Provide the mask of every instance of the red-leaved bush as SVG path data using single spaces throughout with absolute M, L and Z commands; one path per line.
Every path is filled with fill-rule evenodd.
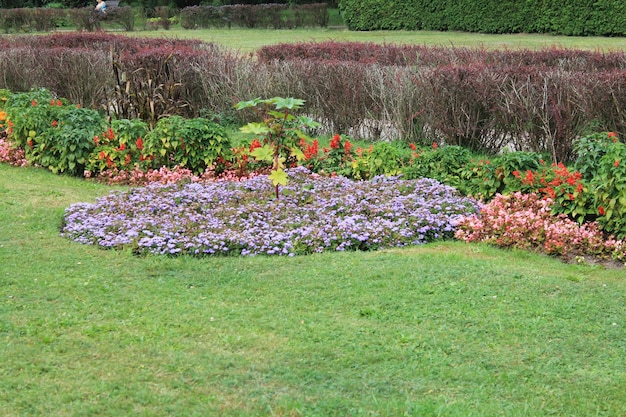
M 626 243 L 622 240 L 617 240 L 612 237 L 606 238 L 596 222 L 587 223 L 580 225 L 563 215 L 553 215 L 551 207 L 553 201 L 549 198 L 543 198 L 536 193 L 526 194 L 518 192 L 506 195 L 498 195 L 481 209 L 480 214 L 466 217 L 461 221 L 455 234 L 456 238 L 469 242 L 486 242 L 500 247 L 525 249 L 569 258 L 588 255 L 622 261 L 626 260 Z

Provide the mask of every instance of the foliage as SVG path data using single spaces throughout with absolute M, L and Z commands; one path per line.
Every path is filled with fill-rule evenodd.
M 274 2 L 262 4 L 240 4 L 217 6 L 193 6 L 182 9 L 180 14 L 182 27 L 186 29 L 217 27 L 223 27 L 226 23 L 229 28 L 233 25 L 246 28 L 266 28 L 270 27 L 274 29 L 313 27 L 327 27 L 329 18 L 327 3 L 318 3 L 302 5 L 294 4 L 278 4 Z
M 569 219 L 564 215 L 553 215 L 551 208 L 554 203 L 549 197 L 543 198 L 535 193 L 524 194 L 517 192 L 506 195 L 498 195 L 490 202 L 481 208 L 479 215 L 472 215 L 462 220 L 454 237 L 469 242 L 485 242 L 501 247 L 533 250 L 552 255 L 566 256 L 572 258 L 577 255 L 589 255 L 609 257 L 622 261 L 626 260 L 626 242 L 612 238 L 606 239 L 598 224 L 592 222 L 581 225 Z
M 575 158 L 572 143 L 592 126 L 622 135 L 626 119 L 620 104 L 626 101 L 626 90 L 619 88 L 624 77 L 625 52 L 584 51 L 555 48 L 534 51 L 388 44 L 323 42 L 319 44 L 309 43 L 263 51 L 258 59 L 226 51 L 212 44 L 186 40 L 135 38 L 105 34 L 74 33 L 45 36 L 14 36 L 0 39 L 0 86 L 19 91 L 45 86 L 56 95 L 91 108 L 102 108 L 115 118 L 141 118 L 153 125 L 159 118 L 172 115 L 197 118 L 202 108 L 213 113 L 233 113 L 233 103 L 247 97 L 272 97 L 285 91 L 307 102 L 307 114 L 324 124 L 324 133 L 336 133 L 373 141 L 399 139 L 424 145 L 434 142 L 464 146 L 481 153 L 499 153 L 506 149 L 549 154 L 551 161 L 569 163 Z
M 179 116 L 171 116 L 159 120 L 154 128 L 146 134 L 143 143 L 143 152 L 144 159 L 153 169 L 163 166 L 171 168 L 176 165 L 190 170 L 195 173 L 200 173 L 217 162 L 223 163 L 229 156 L 231 146 L 229 137 L 221 126 L 202 118 L 186 119 Z
M 419 149 L 414 145 L 412 145 L 413 152 L 411 163 L 402 170 L 403 176 L 409 179 L 426 177 L 436 179 L 447 184 L 463 190 L 467 188 L 462 185 L 467 180 L 466 173 L 468 166 L 472 160 L 472 154 L 468 149 L 458 146 L 450 146 L 438 147 L 435 142 L 430 148 L 423 149 Z
M 83 176 L 87 159 L 94 147 L 93 138 L 97 133 L 101 132 L 105 122 L 103 117 L 96 110 L 67 106 L 59 115 L 58 120 L 53 120 L 47 130 L 38 137 L 33 139 L 33 149 L 34 163 L 42 165 L 55 173 L 65 173 L 76 176 Z
M 291 157 L 291 164 L 306 158 L 299 146 L 302 140 L 311 140 L 305 133 L 306 129 L 316 128 L 320 125 L 307 116 L 294 116 L 293 111 L 301 109 L 304 104 L 304 100 L 292 98 L 275 97 L 268 99 L 256 99 L 239 103 L 235 106 L 237 110 L 253 108 L 262 122 L 251 122 L 241 128 L 242 132 L 262 136 L 262 146 L 256 148 L 250 153 L 256 160 L 261 161 L 271 162 L 272 168 L 269 176 L 275 188 L 275 197 L 279 199 L 279 185 L 287 185 L 287 176 L 284 170 L 285 164 Z
M 398 175 L 402 173 L 402 168 L 408 161 L 405 144 L 401 143 L 376 142 L 367 151 L 360 148 L 354 150 L 355 155 L 351 163 L 351 177 L 358 179 L 367 180 L 382 175 Z
M 531 0 L 523 3 L 513 0 L 485 0 L 478 2 L 471 0 L 452 2 L 433 2 L 429 0 L 415 0 L 401 8 L 394 2 L 375 0 L 343 0 L 339 5 L 348 28 L 352 30 L 449 30 L 488 33 L 554 33 L 579 36 L 622 36 L 626 33 L 624 27 L 626 6 L 621 3 L 608 0 L 600 0 L 592 3 L 582 0 L 566 2 Z
M 17 93 L 10 96 L 5 103 L 6 109 L 9 140 L 17 146 L 25 150 L 26 159 L 32 164 L 41 165 L 54 172 L 63 172 L 72 175 L 82 175 L 89 154 L 93 148 L 92 137 L 101 130 L 104 122 L 100 114 L 94 110 L 81 108 L 67 104 L 66 100 L 56 99 L 48 90 L 40 89 L 24 93 Z
M 88 162 L 85 167 L 85 177 L 98 176 L 104 172 L 119 169 L 129 169 L 139 164 L 148 165 L 147 159 L 143 153 L 143 139 L 146 135 L 148 131 L 147 124 L 141 120 L 135 119 L 131 120 L 128 119 L 112 120 L 110 128 L 93 138 L 95 146 L 88 159 Z
M 618 141 L 612 144 L 598 162 L 594 176 L 590 183 L 591 187 L 594 189 L 593 198 L 594 204 L 598 211 L 598 221 L 606 232 L 612 233 L 621 238 L 626 238 L 626 144 Z
M 574 168 L 581 173 L 585 180 L 592 180 L 594 177 L 601 159 L 614 145 L 619 140 L 617 135 L 613 132 L 602 132 L 589 134 L 577 139 L 573 143 L 573 150 L 575 155 Z

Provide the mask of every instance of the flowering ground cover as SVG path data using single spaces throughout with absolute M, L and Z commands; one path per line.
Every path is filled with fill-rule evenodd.
M 333 250 L 368 250 L 424 243 L 436 239 L 453 237 L 456 225 L 463 216 L 477 212 L 479 207 L 476 201 L 462 196 L 453 188 L 430 179 L 408 180 L 382 176 L 369 181 L 356 182 L 339 176 L 327 177 L 312 174 L 305 167 L 288 170 L 289 184 L 281 189 L 280 199 L 273 198 L 274 188 L 264 175 L 239 182 L 180 183 L 167 185 L 155 184 L 125 192 L 116 192 L 97 200 L 94 204 L 80 203 L 70 206 L 65 213 L 63 235 L 77 242 L 111 248 L 130 246 L 138 253 L 211 255 L 215 254 L 268 255 L 292 255 Z

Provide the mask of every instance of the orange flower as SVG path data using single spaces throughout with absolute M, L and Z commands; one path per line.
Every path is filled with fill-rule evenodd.
M 4 111 L 0 111 L 0 121 L 2 121 L 6 120 L 7 116 L 8 116 L 6 112 Z

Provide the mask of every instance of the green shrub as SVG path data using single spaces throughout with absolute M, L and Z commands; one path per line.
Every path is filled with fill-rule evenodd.
M 139 119 L 121 119 L 111 121 L 111 127 L 104 132 L 94 137 L 94 143 L 95 147 L 89 156 L 88 161 L 85 167 L 86 176 L 96 176 L 104 171 L 118 169 L 130 169 L 137 165 L 146 165 L 150 162 L 143 155 L 143 140 L 148 130 L 146 122 Z
M 65 173 L 77 176 L 82 176 L 89 155 L 94 147 L 93 137 L 101 132 L 105 124 L 105 120 L 96 110 L 67 106 L 59 112 L 58 119 L 51 122 L 50 128 L 43 132 L 38 139 L 38 143 L 34 146 L 33 153 L 35 157 L 35 162 L 47 168 L 55 173 Z
M 33 149 L 44 132 L 50 128 L 53 121 L 57 120 L 61 107 L 56 105 L 55 97 L 47 90 L 43 89 L 38 89 L 27 92 L 17 93 L 8 95 L 5 105 L 7 115 L 8 133 L 13 144 L 25 149 L 27 158 L 29 162 L 33 162 Z M 54 106 L 48 105 L 54 101 Z
M 402 168 L 408 158 L 408 152 L 405 148 L 405 144 L 398 144 L 383 142 L 375 142 L 370 151 L 356 152 L 356 156 L 351 163 L 352 173 L 352 177 L 356 179 L 370 179 L 379 175 L 397 175 L 402 173 Z
M 143 152 L 146 158 L 150 158 L 152 167 L 172 167 L 176 165 L 189 169 L 195 173 L 201 173 L 220 158 L 227 159 L 231 148 L 230 140 L 223 127 L 207 120 L 202 118 L 186 119 L 179 116 L 172 116 L 159 120 L 151 131 L 147 133 L 143 144 L 144 148 Z
M 591 185 L 594 190 L 594 203 L 597 208 L 599 217 L 597 219 L 605 232 L 613 234 L 620 238 L 626 237 L 626 144 L 618 141 L 611 144 L 604 155 L 600 159 L 597 164 L 595 173 L 591 181 Z
M 405 178 L 409 179 L 413 179 L 425 177 L 436 179 L 449 185 L 462 189 L 462 184 L 465 176 L 464 172 L 471 161 L 472 157 L 471 153 L 468 149 L 458 146 L 446 146 L 442 147 L 435 147 L 414 153 L 414 157 L 410 165 L 406 167 L 403 171 Z

